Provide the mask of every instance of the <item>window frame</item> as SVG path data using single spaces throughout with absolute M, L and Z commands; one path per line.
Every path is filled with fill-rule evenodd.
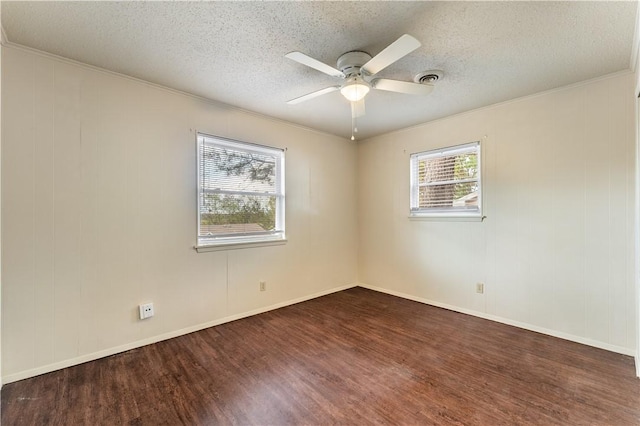
M 445 147 L 410 154 L 410 173 L 409 177 L 410 195 L 409 217 L 413 219 L 458 220 L 477 220 L 481 221 L 484 217 L 483 212 L 482 162 L 482 150 L 480 141 L 473 142 Z M 466 209 L 444 208 L 438 208 L 422 209 L 418 207 L 419 191 L 420 184 L 417 181 L 417 173 L 416 168 L 420 159 L 429 158 L 445 157 L 472 151 L 476 151 L 477 155 L 477 168 L 478 202 L 477 209 L 471 210 Z
M 285 227 L 285 153 L 286 149 L 226 138 L 201 132 L 196 132 L 196 222 L 197 228 L 195 249 L 200 252 L 227 249 L 256 247 L 277 244 L 282 244 L 286 242 Z M 244 152 L 265 155 L 274 155 L 276 159 L 274 175 L 275 179 L 275 193 L 262 192 L 225 190 L 219 189 L 206 191 L 210 193 L 216 193 L 234 195 L 240 195 L 275 196 L 276 201 L 275 230 L 271 231 L 222 234 L 206 237 L 201 236 L 201 212 L 202 194 L 204 190 L 202 186 L 202 145 L 206 143 L 215 146 L 220 146 Z

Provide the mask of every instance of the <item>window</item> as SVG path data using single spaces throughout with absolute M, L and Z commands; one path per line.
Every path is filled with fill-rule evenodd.
M 418 216 L 481 217 L 481 158 L 479 141 L 468 144 L 412 154 L 410 158 L 411 216 Z
M 284 240 L 284 152 L 280 149 L 224 139 L 198 133 L 198 247 L 242 243 L 255 243 Z

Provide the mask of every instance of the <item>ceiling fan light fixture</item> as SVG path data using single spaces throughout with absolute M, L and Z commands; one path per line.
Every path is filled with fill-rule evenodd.
M 352 102 L 357 102 L 364 98 L 370 90 L 369 84 L 361 78 L 357 76 L 348 79 L 344 85 L 340 89 L 342 95 L 348 100 Z

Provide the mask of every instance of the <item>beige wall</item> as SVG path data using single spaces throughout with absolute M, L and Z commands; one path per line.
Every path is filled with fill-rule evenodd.
M 627 73 L 470 112 L 354 144 L 349 141 L 14 47 L 2 48 L 2 269 L 2 378 L 7 382 L 56 369 L 355 284 L 369 287 L 625 353 L 636 353 L 634 266 L 634 74 Z M 287 245 L 204 253 L 195 253 L 195 131 L 286 148 Z M 408 157 L 412 152 L 473 141 L 483 140 L 485 222 L 409 221 Z M 137 321 L 137 304 L 153 300 L 157 316 L 147 321 Z M 475 294 L 475 282 L 485 282 L 485 295 Z M 258 292 L 260 280 L 267 280 L 268 292 Z
M 634 113 L 635 119 L 634 127 L 635 135 L 635 158 L 636 162 L 635 179 L 635 222 L 634 220 L 635 231 L 634 235 L 635 241 L 635 267 L 634 274 L 635 278 L 636 324 L 636 351 L 635 358 L 636 376 L 640 378 L 640 260 L 638 256 L 640 253 L 640 171 L 638 167 L 640 164 L 640 131 L 639 127 L 640 123 L 640 46 L 637 41 L 640 40 L 640 9 L 637 9 L 634 46 L 632 54 L 632 67 L 635 77 L 635 89 L 634 93 L 635 99 L 635 109 Z
M 636 354 L 634 266 L 634 194 L 635 188 L 634 75 L 630 72 L 501 104 L 367 140 L 359 144 L 359 278 L 362 285 L 624 353 Z M 485 222 L 409 221 L 409 155 L 414 152 L 482 140 Z M 485 282 L 485 294 L 475 294 L 475 283 Z
M 351 142 L 111 74 L 12 47 L 4 47 L 2 54 L 3 143 L 2 148 L 2 377 L 8 382 L 189 331 L 264 309 L 354 285 L 357 281 L 356 145 Z M 196 254 L 196 219 L 195 130 L 231 138 L 286 148 L 286 222 L 288 243 L 284 245 Z M 156 316 L 143 322 L 137 319 L 137 304 L 153 300 Z M 260 280 L 267 281 L 267 292 L 258 292 Z
M 3 383 L 1 372 L 2 372 L 2 359 L 1 355 L 2 351 L 2 335 L 1 331 L 2 329 L 1 325 L 2 321 L 2 305 L 1 301 L 2 277 L 2 254 L 1 256 L 2 249 L 1 240 L 2 242 L 1 233 L 1 225 L 0 228 L 0 390 Z M 2 130 L 2 122 L 1 118 L 2 114 L 1 101 L 2 97 L 1 82 L 2 79 L 0 78 L 0 224 L 1 222 L 1 185 L 1 174 Z M 5 42 L 4 30 L 1 24 L 1 6 L 0 9 L 0 76 L 2 75 L 2 57 L 1 52 L 3 48 L 2 46 Z

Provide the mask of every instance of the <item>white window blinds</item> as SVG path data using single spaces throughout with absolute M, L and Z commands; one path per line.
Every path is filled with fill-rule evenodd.
M 229 140 L 198 133 L 198 246 L 232 243 L 267 241 L 284 238 L 284 152 L 280 149 Z
M 412 154 L 410 158 L 411 214 L 415 216 L 425 215 L 452 216 L 481 216 L 481 205 L 480 146 L 479 141 L 454 147 Z

